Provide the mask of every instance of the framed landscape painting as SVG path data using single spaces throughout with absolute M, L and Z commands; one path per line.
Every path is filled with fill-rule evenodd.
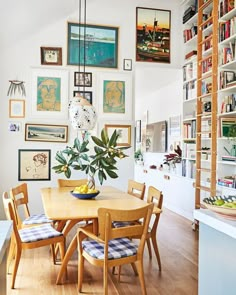
M 115 130 L 116 130 L 119 136 L 117 142 L 117 146 L 130 146 L 131 144 L 131 125 L 110 125 L 106 124 L 105 126 L 105 130 L 107 131 L 109 137 L 112 135 Z
M 51 176 L 51 169 L 50 165 L 51 159 L 51 150 L 39 150 L 35 150 L 21 149 L 19 150 L 18 151 L 18 180 L 21 181 L 46 181 L 50 180 Z
M 68 126 L 66 125 L 57 125 L 37 124 L 31 124 L 27 123 L 26 125 L 25 123 L 25 141 L 29 141 L 50 142 L 67 142 L 68 140 Z
M 103 26 L 97 25 L 86 24 L 86 32 L 83 24 L 81 24 L 68 22 L 68 28 L 67 55 L 67 65 L 75 65 L 84 64 L 87 66 L 109 68 L 117 68 L 118 64 L 118 27 Z M 84 52 L 84 48 L 86 48 L 86 52 Z
M 155 62 L 170 63 L 170 40 L 171 18 L 171 10 L 166 10 L 149 8 L 137 7 L 136 10 L 136 61 L 151 62 Z

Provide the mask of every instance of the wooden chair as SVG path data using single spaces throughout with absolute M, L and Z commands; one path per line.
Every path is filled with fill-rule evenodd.
M 108 268 L 119 266 L 123 264 L 131 263 L 135 272 L 138 272 L 140 282 L 141 286 L 142 294 L 146 294 L 143 265 L 143 252 L 149 223 L 153 208 L 153 204 L 149 204 L 143 208 L 132 210 L 117 210 L 102 208 L 98 210 L 99 235 L 97 236 L 90 232 L 82 228 L 79 228 L 77 236 L 78 242 L 78 250 L 79 254 L 78 261 L 78 289 L 81 293 L 84 269 L 84 258 L 90 263 L 96 266 L 103 267 L 103 276 L 104 294 L 108 295 L 108 287 L 107 283 L 108 279 Z M 112 224 L 113 220 L 120 221 L 128 221 L 133 222 L 142 219 L 143 223 L 134 223 L 136 224 L 120 228 L 114 228 Z M 141 238 L 138 245 L 134 244 L 128 237 L 133 237 L 136 236 L 140 236 Z
M 159 221 L 162 208 L 163 199 L 163 195 L 161 191 L 152 186 L 151 185 L 148 189 L 148 193 L 147 202 L 149 203 L 153 203 L 154 205 L 153 215 L 155 215 L 154 224 L 150 227 L 149 227 L 146 239 L 149 253 L 149 257 L 152 258 L 152 254 L 151 245 L 150 241 L 152 241 L 153 248 L 156 256 L 160 272 L 161 270 L 161 261 L 157 243 L 157 229 Z M 155 210 L 156 208 L 160 210 Z
M 11 288 L 13 289 L 15 285 L 15 281 L 18 268 L 21 256 L 22 250 L 28 249 L 32 249 L 44 246 L 50 245 L 52 247 L 53 259 L 55 265 L 54 244 L 58 243 L 59 244 L 61 259 L 63 259 L 65 254 L 65 241 L 64 237 L 62 233 L 57 231 L 49 224 L 40 225 L 35 227 L 29 227 L 21 229 L 18 229 L 17 213 L 16 213 L 13 201 L 12 199 L 7 197 L 7 193 L 4 192 L 3 197 L 3 202 L 6 214 L 7 217 L 13 221 L 13 225 L 14 241 L 16 247 L 15 256 L 15 260 L 12 277 L 12 281 Z
M 135 196 L 136 197 L 141 199 L 142 200 L 144 199 L 145 191 L 145 187 L 146 189 L 145 183 L 141 183 L 130 179 L 129 181 L 128 179 L 128 193 Z
M 16 211 L 16 216 L 18 223 L 18 225 L 20 228 L 28 226 L 37 225 L 45 223 L 52 223 L 52 220 L 50 220 L 44 215 L 46 214 L 40 214 L 30 215 L 28 204 L 29 199 L 28 196 L 28 190 L 27 185 L 28 184 L 24 183 L 10 189 L 10 197 L 12 198 Z M 22 214 L 20 214 L 21 207 L 23 210 Z M 20 216 L 23 215 L 23 218 Z

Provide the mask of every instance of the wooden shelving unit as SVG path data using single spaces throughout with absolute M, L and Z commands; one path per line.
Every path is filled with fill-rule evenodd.
M 216 181 L 217 159 L 217 114 L 218 66 L 218 0 L 198 0 L 198 24 L 197 47 L 197 97 L 196 132 L 196 171 L 195 194 L 195 208 L 199 210 L 202 196 L 212 196 L 216 195 Z M 210 121 L 210 129 L 205 131 L 204 127 L 207 120 Z M 205 161 L 207 160 L 202 156 L 206 154 L 210 161 Z M 207 145 L 207 152 L 204 146 Z

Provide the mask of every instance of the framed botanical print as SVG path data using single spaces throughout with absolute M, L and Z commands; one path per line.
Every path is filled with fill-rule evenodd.
M 50 168 L 51 162 L 51 152 L 50 150 L 38 149 L 31 150 L 27 149 L 21 149 L 19 150 L 18 151 L 18 180 L 21 181 L 46 181 L 50 180 L 51 176 L 51 166 Z
M 36 68 L 32 70 L 32 116 L 35 118 L 43 118 L 66 119 L 68 116 L 68 70 L 40 69 L 36 69 Z

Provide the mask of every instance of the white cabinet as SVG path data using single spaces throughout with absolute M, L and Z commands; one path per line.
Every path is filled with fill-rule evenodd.
M 135 180 L 141 182 L 145 182 L 146 186 L 146 195 L 149 186 L 153 186 L 162 191 L 164 196 L 163 201 L 163 206 L 184 217 L 190 220 L 193 220 L 194 200 L 194 193 L 193 180 L 186 178 L 170 173 L 167 171 L 161 171 L 157 169 L 151 169 L 143 166 L 135 165 Z

